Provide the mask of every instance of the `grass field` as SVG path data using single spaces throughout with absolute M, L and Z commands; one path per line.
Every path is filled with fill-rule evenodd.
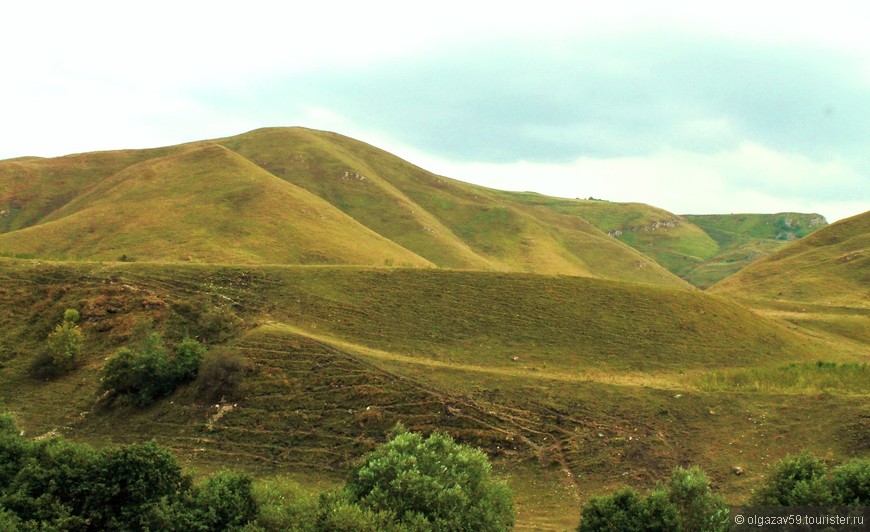
M 807 449 L 832 459 L 866 453 L 870 416 L 862 364 L 867 358 L 859 343 L 838 342 L 834 336 L 812 335 L 779 320 L 763 318 L 741 305 L 695 291 L 563 276 L 390 268 L 110 263 L 69 263 L 0 259 L 1 298 L 20 304 L 2 306 L 0 397 L 28 434 L 60 433 L 100 445 L 153 438 L 173 448 L 188 466 L 204 474 L 223 465 L 247 470 L 269 482 L 287 482 L 309 491 L 340 481 L 346 465 L 379 443 L 397 421 L 419 431 L 446 430 L 461 440 L 484 448 L 516 492 L 520 529 L 562 529 L 576 527 L 580 500 L 622 484 L 648 488 L 677 465 L 700 464 L 732 502 L 742 501 L 770 463 L 787 453 Z M 126 341 L 136 320 L 150 319 L 170 336 L 193 301 L 232 312 L 243 324 L 233 337 L 213 347 L 210 357 L 225 351 L 244 357 L 255 370 L 244 380 L 241 397 L 215 403 L 202 400 L 193 384 L 146 409 L 100 403 L 96 392 L 103 359 Z M 80 309 L 88 342 L 85 366 L 71 375 L 42 383 L 27 375 L 27 367 L 66 307 Z M 814 376 L 816 371 L 835 376 L 822 387 Z M 739 477 L 730 472 L 737 464 L 747 472 Z

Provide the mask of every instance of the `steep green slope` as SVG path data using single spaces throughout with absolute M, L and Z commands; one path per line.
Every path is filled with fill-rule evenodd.
M 432 174 L 377 148 L 340 135 L 297 128 L 269 128 L 218 141 L 269 171 L 320 196 L 373 230 L 443 267 L 485 269 L 578 275 L 679 286 L 684 284 L 643 255 L 608 238 L 581 217 L 549 213 L 543 216 L 500 192 Z
M 837 306 L 868 308 L 870 300 L 870 211 L 829 225 L 801 239 L 790 243 L 778 251 L 754 262 L 736 274 L 711 287 L 712 292 L 749 299 L 783 300 Z
M 425 266 L 430 263 L 362 226 L 324 201 L 306 191 L 275 177 L 230 151 L 218 146 L 207 146 L 179 154 L 153 159 L 130 167 L 99 183 L 34 225 L 21 230 L 0 235 L 0 253 L 79 259 L 118 260 L 121 256 L 141 260 L 234 263 L 322 263 L 383 265 L 389 263 Z

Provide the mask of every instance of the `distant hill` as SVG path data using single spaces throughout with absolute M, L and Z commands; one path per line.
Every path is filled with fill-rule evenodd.
M 621 203 L 598 200 L 579 200 L 552 198 L 538 194 L 526 193 L 513 196 L 519 201 L 537 207 L 539 211 L 547 209 L 561 213 L 583 217 L 603 232 L 651 257 L 674 274 L 684 277 L 697 265 L 719 253 L 719 246 L 705 231 L 679 216 L 662 209 L 641 203 Z
M 697 286 L 706 287 L 740 270 L 750 263 L 781 248 L 789 242 L 802 238 L 828 224 L 825 218 L 818 214 L 788 213 L 770 214 L 685 215 L 681 217 L 700 228 L 714 240 L 718 246 L 718 251 L 681 276 Z
M 826 305 L 865 308 L 870 307 L 870 211 L 829 225 L 799 240 L 791 242 L 777 251 L 752 263 L 742 270 L 712 287 L 711 292 L 751 299 L 793 301 Z

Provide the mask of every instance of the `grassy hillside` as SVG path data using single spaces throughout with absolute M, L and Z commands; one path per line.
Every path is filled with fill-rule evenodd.
M 774 214 L 687 215 L 682 217 L 704 230 L 719 246 L 718 252 L 693 268 L 684 278 L 696 285 L 705 288 L 724 278 L 737 272 L 753 261 L 779 249 L 790 241 L 802 238 L 828 224 L 823 217 L 817 214 L 780 213 Z
M 744 269 L 713 286 L 710 291 L 744 301 L 762 314 L 789 322 L 822 337 L 831 338 L 864 350 L 870 342 L 870 212 L 828 225 L 802 239 L 790 243 L 779 250 L 750 264 Z
M 0 306 L 0 404 L 31 436 L 55 431 L 98 444 L 158 438 L 203 472 L 229 465 L 264 475 L 339 477 L 348 463 L 378 443 L 397 420 L 425 433 L 439 428 L 486 450 L 517 492 L 521 527 L 555 529 L 576 526 L 579 500 L 616 485 L 650 486 L 676 464 L 701 464 L 734 501 L 742 500 L 770 462 L 804 447 L 831 458 L 870 452 L 864 435 L 870 430 L 866 378 L 847 364 L 862 360 L 863 350 L 815 339 L 726 300 L 697 292 L 580 278 L 504 273 L 322 267 L 61 263 L 0 259 L 0 299 L 18 304 Z M 146 409 L 100 403 L 96 390 L 104 357 L 127 342 L 136 321 L 147 319 L 173 339 L 183 331 L 212 330 L 215 323 L 234 323 L 231 337 L 212 344 L 211 357 L 223 352 L 243 357 L 251 366 L 239 396 L 216 402 L 201 398 L 195 383 Z M 27 371 L 49 332 L 67 307 L 79 308 L 87 339 L 86 364 L 75 373 L 49 381 L 34 380 Z M 823 369 L 836 377 L 821 391 L 781 378 L 779 372 L 799 373 L 809 382 L 821 357 L 846 365 Z M 748 472 L 739 478 L 730 472 L 738 464 Z
M 605 233 L 651 257 L 674 274 L 684 277 L 697 265 L 718 253 L 718 244 L 701 229 L 684 219 L 665 210 L 639 203 L 619 203 L 597 200 L 576 200 L 555 198 L 529 193 L 515 194 L 507 193 L 517 200 L 537 208 L 537 212 L 549 210 L 568 215 L 580 216 Z
M 269 128 L 218 141 L 272 173 L 320 196 L 370 228 L 442 267 L 484 269 L 588 276 L 680 286 L 684 284 L 647 257 L 608 238 L 585 220 L 577 216 L 535 211 L 508 194 L 435 175 L 374 147 L 340 135 L 298 128 Z
M 711 290 L 716 293 L 751 299 L 794 301 L 827 305 L 866 308 L 870 299 L 870 211 L 827 226 L 800 240 L 792 242 L 778 251 L 755 262 L 733 276 L 715 285 Z
M 429 262 L 365 228 L 321 199 L 266 172 L 235 154 L 218 146 L 209 146 L 174 155 L 151 159 L 130 167 L 95 185 L 34 225 L 18 231 L 0 235 L 0 252 L 46 257 L 99 260 L 135 259 L 224 263 L 349 263 L 379 265 L 390 263 L 426 266 Z
M 149 150 L 128 150 L 86 153 L 54 158 L 25 157 L 0 161 L 0 234 L 28 227 L 37 223 L 45 217 L 91 187 L 129 166 L 153 158 L 185 151 L 190 147 L 171 147 Z
M 554 198 L 535 194 L 498 191 L 437 176 L 370 145 L 337 134 L 300 128 L 266 128 L 231 137 L 156 149 L 90 153 L 50 159 L 28 157 L 0 161 L 0 234 L 7 233 L 0 254 L 72 259 L 113 259 L 122 255 L 143 260 L 192 260 L 210 262 L 248 262 L 374 264 L 372 254 L 391 264 L 430 264 L 445 268 L 563 274 L 686 287 L 676 276 L 704 288 L 742 268 L 750 261 L 779 247 L 785 239 L 798 238 L 825 223 L 819 216 L 788 213 L 776 215 L 679 216 L 645 204 Z M 79 208 L 88 197 L 90 212 L 100 211 L 114 229 L 131 226 L 111 219 L 113 195 L 101 193 L 148 166 L 167 183 L 163 205 L 194 202 L 195 197 L 181 185 L 180 169 L 153 161 L 212 145 L 224 146 L 272 175 L 314 194 L 373 232 L 406 249 L 384 253 L 350 249 L 350 243 L 367 246 L 368 239 L 346 241 L 341 232 L 319 241 L 332 244 L 345 241 L 344 249 L 334 254 L 308 242 L 286 240 L 297 235 L 273 231 L 272 223 L 283 224 L 268 208 L 279 207 L 273 200 L 262 214 L 251 212 L 260 205 L 248 202 L 242 219 L 227 211 L 217 228 L 205 225 L 203 216 L 164 217 L 161 237 L 168 237 L 166 244 L 142 245 L 140 237 L 115 235 L 101 250 L 95 245 L 101 224 L 90 224 L 91 238 L 67 234 L 50 225 L 38 231 L 15 231 L 58 220 Z M 231 254 L 224 244 L 235 230 L 246 248 Z M 222 193 L 212 189 L 195 199 L 209 202 Z M 177 250 L 181 233 L 194 254 Z M 201 170 L 215 171 L 220 161 L 207 162 Z M 224 175 L 216 177 L 216 184 L 225 185 Z

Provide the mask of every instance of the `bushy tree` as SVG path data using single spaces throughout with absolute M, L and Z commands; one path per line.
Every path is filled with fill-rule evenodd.
M 79 313 L 74 309 L 66 309 L 63 320 L 49 335 L 47 341 L 48 353 L 55 368 L 60 372 L 68 372 L 76 368 L 81 362 L 81 356 L 84 346 L 84 336 L 81 329 L 77 324 L 79 320 Z
M 206 525 L 208 530 L 218 530 L 222 528 L 239 527 L 256 518 L 258 507 L 253 495 L 251 479 L 246 476 L 227 471 L 221 471 L 212 476 L 203 483 L 196 492 L 195 503 L 202 523 Z
M 207 348 L 192 338 L 184 338 L 178 346 L 176 350 L 175 360 L 172 365 L 173 379 L 179 383 L 193 380 L 197 375 Z
M 346 488 L 351 497 L 361 508 L 375 513 L 386 512 L 394 514 L 400 523 L 427 526 L 435 530 L 499 531 L 512 529 L 514 519 L 513 500 L 506 485 L 492 478 L 490 462 L 481 451 L 455 442 L 449 435 L 436 433 L 425 439 L 419 434 L 407 432 L 400 429 L 392 439 L 368 454 L 360 465 L 354 468 Z
M 798 455 L 791 455 L 778 462 L 752 500 L 753 504 L 776 506 L 814 506 L 829 505 L 862 506 L 870 505 L 870 459 L 854 459 L 831 469 L 816 456 L 806 453 Z
M 678 466 L 673 471 L 669 480 L 664 489 L 669 501 L 673 504 L 677 511 L 682 530 L 690 531 L 694 530 L 705 531 L 727 531 L 729 527 L 729 507 L 723 498 L 713 493 L 709 485 L 709 480 L 704 472 L 698 467 L 683 468 Z

